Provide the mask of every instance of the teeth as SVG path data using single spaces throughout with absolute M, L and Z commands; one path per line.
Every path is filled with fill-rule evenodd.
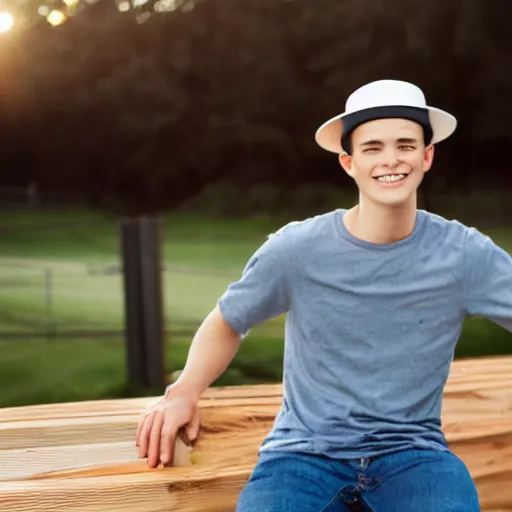
M 381 182 L 394 182 L 399 181 L 405 178 L 405 175 L 401 174 L 397 175 L 389 175 L 378 177 L 377 180 Z

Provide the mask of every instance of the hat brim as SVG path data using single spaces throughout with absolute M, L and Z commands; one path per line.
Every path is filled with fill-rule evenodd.
M 316 132 L 315 139 L 319 146 L 327 151 L 338 154 L 346 154 L 341 145 L 341 139 L 343 131 L 343 118 L 349 113 L 344 113 L 330 119 L 320 126 Z M 457 121 L 455 117 L 447 112 L 434 107 L 427 106 L 430 121 L 433 132 L 433 136 L 431 144 L 436 144 L 448 138 L 454 133 L 457 126 Z

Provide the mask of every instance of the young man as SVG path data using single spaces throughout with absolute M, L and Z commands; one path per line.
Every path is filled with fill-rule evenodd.
M 512 332 L 512 257 L 479 231 L 417 209 L 417 190 L 433 161 L 434 145 L 452 135 L 457 125 L 452 115 L 427 105 L 422 90 L 411 84 L 387 79 L 363 86 L 348 98 L 345 113 L 328 121 L 317 130 L 316 139 L 321 147 L 338 155 L 342 168 L 354 179 L 360 191 L 358 205 L 348 210 L 341 209 L 286 226 L 268 238 L 249 261 L 240 280 L 231 284 L 195 335 L 185 370 L 158 409 L 148 409 L 140 423 L 136 441 L 151 467 L 169 460 L 171 447 L 178 428 L 184 425 L 190 438 L 196 437 L 199 424 L 197 404 L 200 395 L 226 368 L 237 351 L 241 338 L 255 325 L 286 312 L 283 404 L 272 429 L 261 447 L 258 462 L 239 499 L 238 512 L 349 511 L 357 501 L 364 510 L 379 512 L 474 512 L 480 510 L 476 489 L 465 464 L 449 450 L 441 429 L 441 406 L 443 391 L 464 318 L 468 315 L 484 315 Z

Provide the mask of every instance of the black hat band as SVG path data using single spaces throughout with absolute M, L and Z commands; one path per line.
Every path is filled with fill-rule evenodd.
M 341 139 L 342 148 L 349 154 L 352 152 L 350 135 L 357 127 L 366 122 L 379 119 L 390 118 L 404 118 L 418 123 L 423 127 L 425 144 L 427 146 L 431 143 L 433 136 L 433 132 L 430 121 L 428 110 L 423 108 L 404 106 L 384 106 L 365 109 L 348 115 L 342 119 L 343 127 L 343 131 Z

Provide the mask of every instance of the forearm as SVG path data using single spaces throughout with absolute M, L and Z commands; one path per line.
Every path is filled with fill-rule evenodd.
M 180 390 L 197 398 L 218 378 L 222 375 L 238 351 L 240 344 L 240 335 L 233 330 L 224 319 L 217 306 L 205 319 L 196 333 L 190 347 L 185 367 L 177 381 L 170 387 L 169 392 Z

